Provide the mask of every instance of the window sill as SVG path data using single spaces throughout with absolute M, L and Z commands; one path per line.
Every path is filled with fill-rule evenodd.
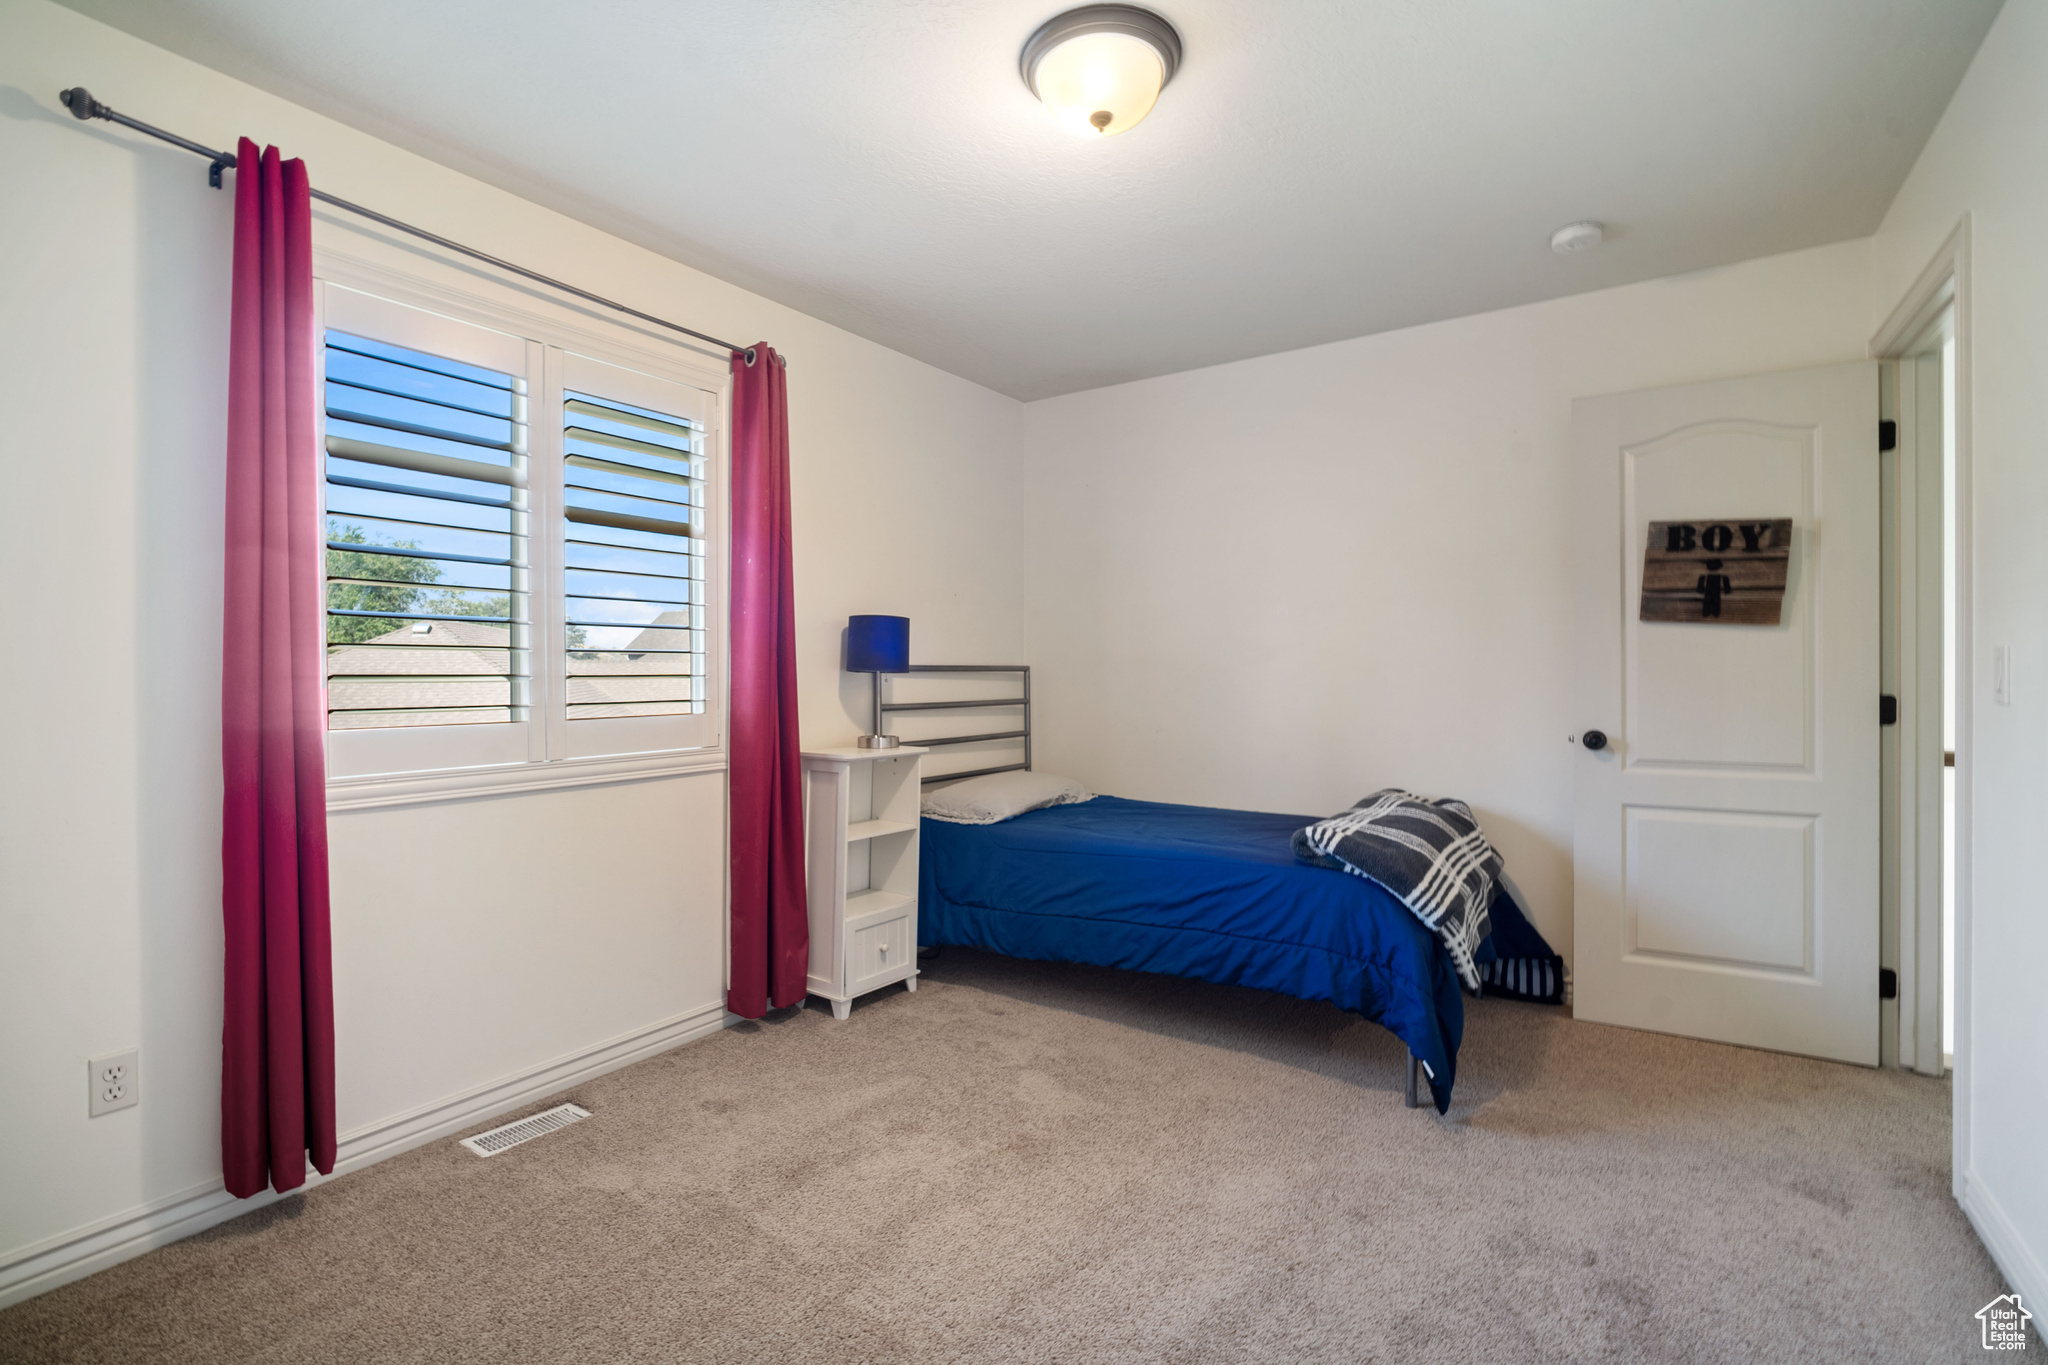
M 657 779 L 672 776 L 724 771 L 728 763 L 722 748 L 588 758 L 476 768 L 335 778 L 327 784 L 327 810 L 332 813 Z

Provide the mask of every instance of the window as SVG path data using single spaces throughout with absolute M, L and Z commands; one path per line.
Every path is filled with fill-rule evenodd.
M 701 543 L 694 533 L 692 494 L 699 480 L 692 427 L 673 417 L 571 391 L 565 398 L 565 589 L 567 597 L 568 707 L 570 719 L 685 714 L 703 709 L 694 687 L 702 670 Z
M 684 746 L 708 727 L 706 560 L 710 534 L 705 433 L 700 394 L 684 386 L 570 353 L 563 357 L 561 562 L 564 566 L 566 711 L 569 753 L 580 754 Z
M 329 768 L 336 777 L 517 765 L 706 747 L 718 743 L 708 568 L 712 543 L 711 392 L 689 383 L 327 283 L 322 292 Z M 539 410 L 560 414 L 557 423 L 531 420 Z
M 524 378 L 330 329 L 325 339 L 328 722 L 331 729 L 508 722 L 525 718 L 531 706 Z

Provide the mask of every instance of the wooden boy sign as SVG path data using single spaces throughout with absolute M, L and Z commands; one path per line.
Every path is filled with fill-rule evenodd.
M 1688 522 L 1650 522 L 1647 536 L 1639 620 L 1643 621 L 1769 625 L 1779 624 L 1788 575 L 1792 520 L 1762 518 Z

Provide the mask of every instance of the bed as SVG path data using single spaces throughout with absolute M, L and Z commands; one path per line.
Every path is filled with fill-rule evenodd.
M 1439 1113 L 1449 1108 L 1463 1023 L 1463 995 L 1449 954 L 1426 926 L 1376 882 L 1298 861 L 1289 844 L 1295 831 L 1322 817 L 1240 811 L 1097 796 L 1089 801 L 1034 810 L 991 825 L 922 820 L 918 940 L 924 946 L 963 945 L 1020 958 L 1090 963 L 1247 986 L 1335 1004 L 1389 1028 L 1410 1050 L 1409 1103 L 1424 1081 Z M 1491 908 L 1495 931 L 1478 952 L 1485 979 L 1507 983 L 1496 941 L 1513 950 L 1516 982 L 1534 986 L 1523 976 L 1534 962 L 1557 962 L 1503 887 Z M 928 783 L 1030 766 L 1028 752 L 1021 763 L 931 776 Z M 986 740 L 987 736 L 917 737 L 908 742 L 930 747 Z M 891 711 L 953 708 L 959 702 L 892 704 Z M 1022 729 L 1001 736 L 1028 739 L 1028 711 Z

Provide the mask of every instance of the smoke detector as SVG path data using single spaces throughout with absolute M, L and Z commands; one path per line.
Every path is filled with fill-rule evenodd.
M 1551 248 L 1556 254 L 1567 255 L 1582 253 L 1598 246 L 1604 239 L 1605 231 L 1602 224 L 1592 221 L 1582 221 L 1572 223 L 1558 229 L 1551 237 Z

